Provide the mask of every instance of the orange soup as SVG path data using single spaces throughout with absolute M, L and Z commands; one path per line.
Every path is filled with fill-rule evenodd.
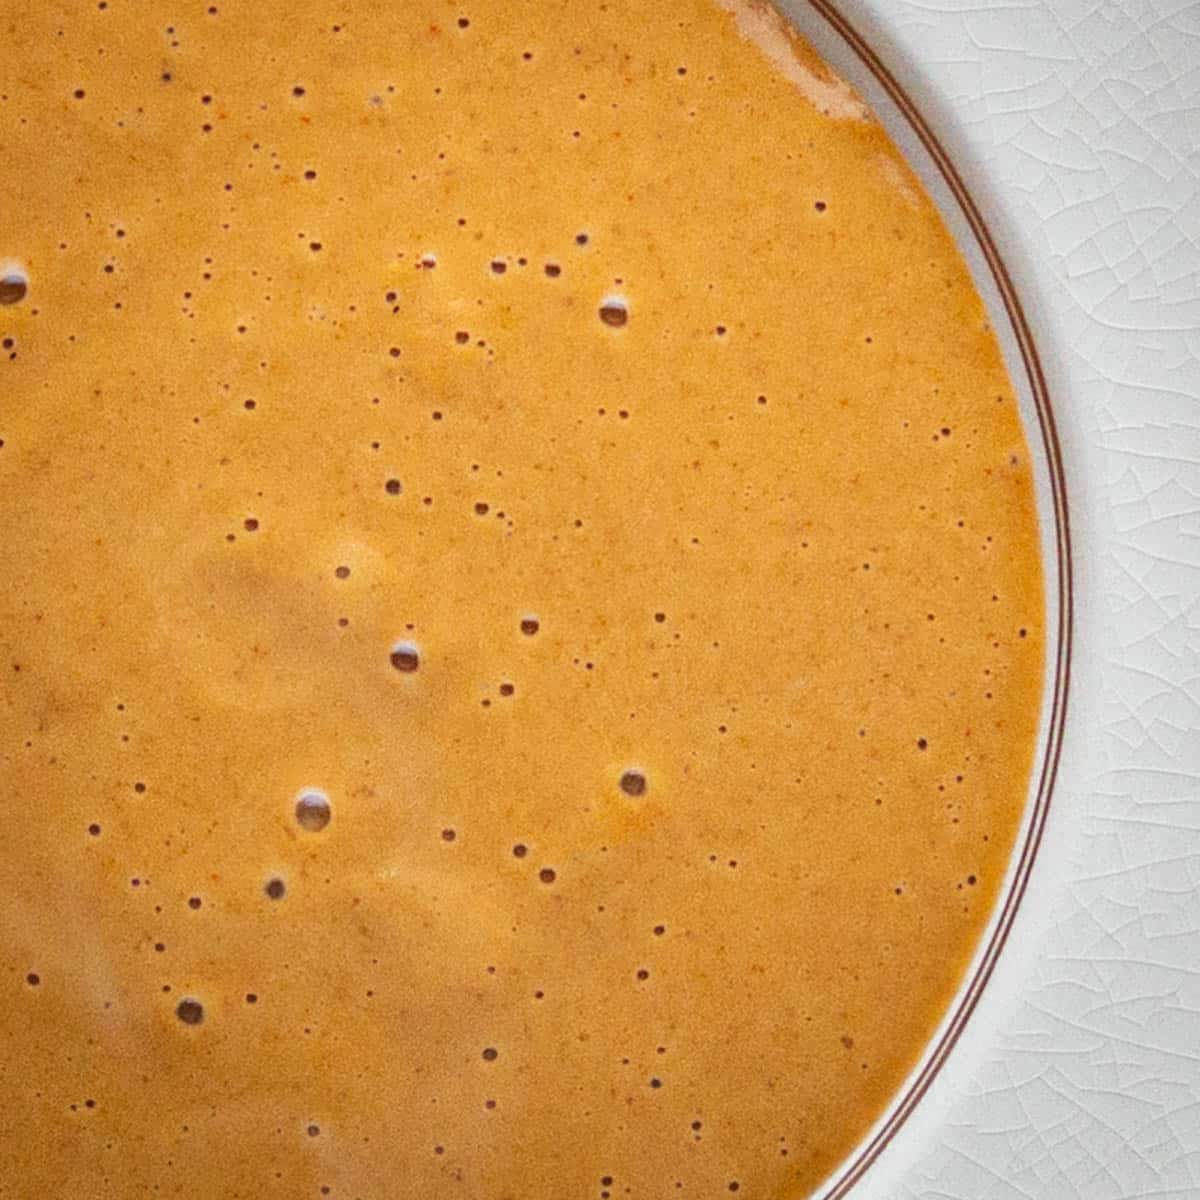
M 900 1087 L 956 992 L 998 894 L 1025 803 L 1042 689 L 1043 600 L 1034 488 L 1015 395 L 972 280 L 934 206 L 864 103 L 768 10 L 733 0 L 596 3 L 409 0 L 30 0 L 0 22 L 0 341 L 0 666 L 6 852 L 0 859 L 0 1179 L 23 1196 L 527 1200 L 805 1197 L 850 1151 Z

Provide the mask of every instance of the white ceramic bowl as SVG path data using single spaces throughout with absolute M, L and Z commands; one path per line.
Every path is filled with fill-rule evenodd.
M 1067 1200 L 1200 1200 L 1200 8 L 1193 0 L 938 0 L 782 0 L 798 29 L 864 94 L 922 177 L 963 248 L 998 331 L 1022 406 L 1037 477 L 1047 588 L 1048 657 L 1041 737 L 1025 822 L 1000 905 L 953 1008 L 909 1083 L 864 1143 L 819 1194 L 823 1200 Z

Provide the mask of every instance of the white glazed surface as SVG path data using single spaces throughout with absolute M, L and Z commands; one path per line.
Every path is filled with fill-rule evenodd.
M 1200 3 L 1189 0 L 845 0 L 838 6 L 908 89 L 978 199 L 1023 300 L 1043 361 L 1063 445 L 1073 529 L 1076 615 L 1072 686 L 1062 767 L 1041 852 L 1022 909 L 985 996 L 930 1092 L 853 1194 L 863 1200 L 1200 1200 Z

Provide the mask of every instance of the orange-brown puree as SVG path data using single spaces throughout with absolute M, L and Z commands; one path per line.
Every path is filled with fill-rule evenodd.
M 462 1198 L 803 1196 L 853 1145 L 902 1082 L 957 986 L 997 893 L 1026 793 L 1040 692 L 1042 595 L 1031 475 L 1014 397 L 972 283 L 936 212 L 879 127 L 814 58 L 761 15 L 703 1 L 544 3 L 30 2 L 0 27 L 0 251 L 28 273 L 29 294 L 0 313 L 0 555 L 4 844 L 0 871 L 0 1178 L 20 1196 Z M 332 818 L 318 831 L 296 820 L 303 789 L 324 791 Z M 645 773 L 640 796 L 621 787 L 629 769 Z

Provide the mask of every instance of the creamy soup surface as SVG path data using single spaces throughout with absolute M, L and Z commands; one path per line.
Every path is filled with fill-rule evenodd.
M 1043 597 L 1033 480 L 1015 397 L 973 283 L 935 208 L 865 106 L 770 10 L 714 0 L 597 3 L 402 0 L 31 0 L 0 20 L 0 656 L 4 850 L 0 863 L 0 1196 L 536 1200 L 809 1195 L 887 1106 L 945 1012 L 995 903 L 1027 795 L 1042 685 Z

